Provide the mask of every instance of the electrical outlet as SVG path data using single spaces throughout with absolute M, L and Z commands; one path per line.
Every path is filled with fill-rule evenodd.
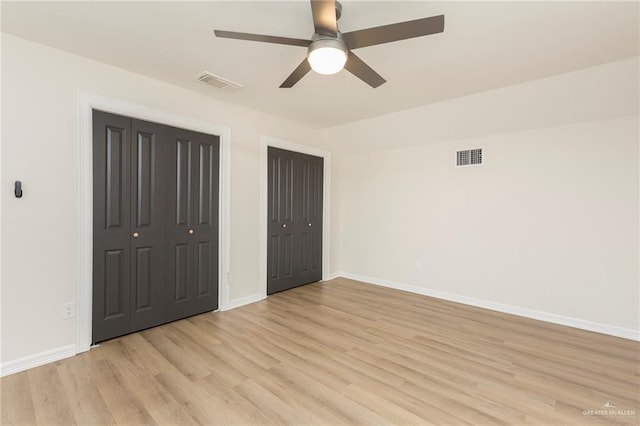
M 67 319 L 75 317 L 75 304 L 73 303 L 66 303 L 62 305 L 62 317 L 63 319 Z

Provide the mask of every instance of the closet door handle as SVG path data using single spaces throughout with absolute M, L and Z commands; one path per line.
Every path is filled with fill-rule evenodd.
M 137 238 L 141 235 L 137 232 L 135 232 L 132 234 L 133 238 Z
M 286 224 L 282 224 L 282 228 L 287 228 L 287 224 L 285 223 Z
M 193 235 L 194 234 L 194 230 L 193 229 L 189 229 L 188 232 L 189 235 Z

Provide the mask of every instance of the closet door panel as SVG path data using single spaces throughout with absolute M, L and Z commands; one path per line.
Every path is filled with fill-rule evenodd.
M 170 282 L 165 291 L 166 319 L 172 320 L 218 309 L 218 214 L 219 138 L 181 129 L 168 128 L 169 149 L 167 175 L 170 181 L 166 186 L 168 198 L 166 223 L 166 247 L 176 255 L 171 259 L 167 259 L 165 276 Z
M 165 277 L 167 281 L 165 288 L 165 320 L 169 321 L 187 316 L 190 290 L 193 279 L 192 268 L 193 258 L 192 249 L 189 244 L 190 238 L 188 231 L 191 225 L 192 193 L 192 141 L 184 135 L 178 134 L 172 128 L 167 134 L 168 143 L 166 196 L 167 196 L 165 236 L 165 243 L 166 251 L 171 254 L 166 258 L 165 269 Z
M 219 186 L 219 137 L 197 133 L 193 135 L 194 149 L 194 193 L 193 197 L 194 203 L 192 225 L 193 234 L 190 235 L 194 253 L 194 280 L 192 310 L 192 314 L 218 309 L 218 240 L 219 236 L 218 227 L 219 218 L 218 214 Z
M 131 267 L 131 331 L 135 331 L 164 323 L 164 276 L 163 272 L 165 252 L 164 242 L 165 220 L 165 203 L 163 165 L 163 160 L 166 155 L 163 143 L 165 130 L 163 125 L 132 119 L 131 180 L 131 248 L 132 252 Z
M 295 193 L 296 182 L 298 178 L 298 174 L 294 164 L 294 154 L 289 151 L 269 147 L 268 153 L 268 241 L 267 280 L 267 293 L 269 294 L 295 287 L 297 280 L 296 268 L 297 258 L 300 254 L 296 249 L 296 228 L 297 224 L 294 204 L 297 197 Z
M 94 194 L 93 209 L 94 213 L 93 226 L 93 341 L 96 342 L 127 333 L 129 329 L 130 313 L 130 230 L 130 119 L 98 111 L 93 111 L 93 190 Z
M 323 225 L 322 221 L 323 213 L 323 158 L 302 154 L 298 154 L 297 159 L 301 176 L 299 180 L 300 184 L 299 192 L 300 202 L 300 216 L 298 232 L 300 236 L 300 250 L 301 256 L 299 266 L 299 284 L 305 284 L 321 280 L 322 276 L 322 233 Z

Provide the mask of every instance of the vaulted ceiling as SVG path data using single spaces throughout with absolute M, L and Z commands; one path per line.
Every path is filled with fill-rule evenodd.
M 445 14 L 445 33 L 360 49 L 356 53 L 389 82 L 376 89 L 371 88 L 346 71 L 330 76 L 309 73 L 293 89 L 278 89 L 281 83 L 306 55 L 305 48 L 216 38 L 212 30 L 219 29 L 308 39 L 313 32 L 310 3 L 305 0 L 282 2 L 269 1 L 195 2 L 2 2 L 2 31 L 186 88 L 208 96 L 259 110 L 318 128 L 323 128 L 404 109 L 529 81 L 639 55 L 639 2 L 570 2 L 342 1 L 343 11 L 338 27 L 344 32 L 440 14 Z M 245 87 L 231 91 L 218 89 L 193 80 L 193 76 L 205 70 L 240 83 Z

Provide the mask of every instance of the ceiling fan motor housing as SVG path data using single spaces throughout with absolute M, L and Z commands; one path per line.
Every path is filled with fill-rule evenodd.
M 341 34 L 338 30 L 336 37 L 333 37 L 328 35 L 316 34 L 318 33 L 313 34 L 311 42 L 308 49 L 308 53 L 310 53 L 314 50 L 325 47 L 329 47 L 338 49 L 346 53 L 348 52 L 348 49 Z

